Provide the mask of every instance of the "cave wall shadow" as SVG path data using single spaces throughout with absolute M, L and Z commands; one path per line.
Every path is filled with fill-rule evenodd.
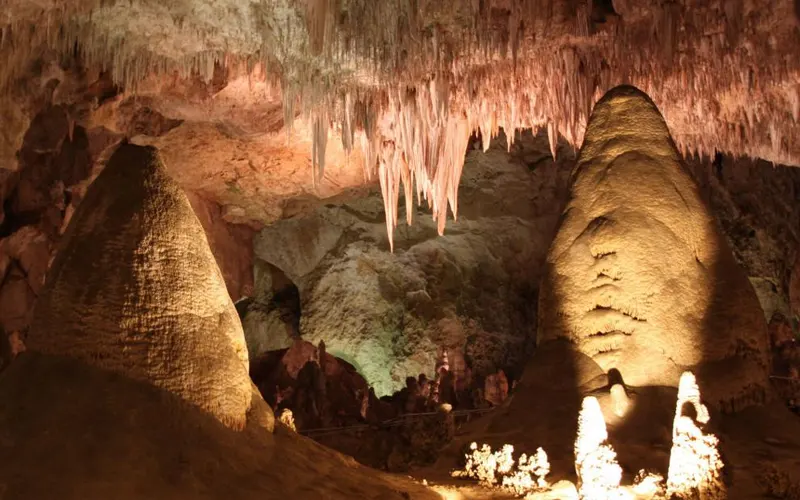
M 700 342 L 704 366 L 694 370 L 703 399 L 711 414 L 711 421 L 705 430 L 715 434 L 719 439 L 719 450 L 724 464 L 723 475 L 725 482 L 730 486 L 737 470 L 736 464 L 732 464 L 731 459 L 735 446 L 731 435 L 725 434 L 725 423 L 730 416 L 751 406 L 764 405 L 775 397 L 769 379 L 771 365 L 770 344 L 767 322 L 759 300 L 743 266 L 736 259 L 734 252 L 714 211 L 712 203 L 711 168 L 705 168 L 702 172 L 693 176 L 700 192 L 703 207 L 712 217 L 719 250 L 714 261 L 710 263 L 703 263 L 714 285 L 709 306 L 703 319 Z M 725 356 L 719 359 L 720 343 L 728 340 L 727 335 L 732 335 L 735 343 L 729 345 Z M 721 169 L 723 159 L 717 156 L 711 166 Z M 744 436 L 735 436 L 737 442 L 748 438 Z M 702 159 L 703 166 L 712 160 Z M 692 173 L 687 161 L 684 165 Z
M 496 410 L 483 434 L 484 441 L 495 449 L 507 443 L 513 443 L 516 451 L 530 455 L 540 446 L 547 452 L 551 467 L 549 480 L 556 481 L 562 479 L 576 481 L 574 463 L 574 443 L 578 427 L 578 417 L 582 401 L 581 385 L 586 381 L 579 380 L 578 364 L 595 364 L 591 359 L 577 352 L 568 340 L 558 339 L 539 342 L 539 324 L 537 324 L 536 346 L 508 400 Z M 559 296 L 553 281 L 555 270 L 551 264 L 545 263 L 539 289 L 536 319 L 539 323 L 546 314 L 555 320 L 554 327 L 564 330 L 563 317 L 545 312 L 556 311 L 563 298 Z M 561 227 L 566 214 L 562 211 L 557 227 Z M 598 368 L 597 375 L 602 375 Z

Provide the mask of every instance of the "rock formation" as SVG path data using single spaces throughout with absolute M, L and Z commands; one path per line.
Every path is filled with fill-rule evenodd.
M 680 378 L 673 432 L 673 444 L 670 456 L 669 474 L 667 481 L 667 493 L 670 498 L 689 499 L 699 498 L 705 500 L 724 499 L 728 497 L 722 475 L 723 463 L 718 450 L 719 441 L 717 437 L 704 431 L 710 420 L 708 409 L 702 404 L 700 391 L 695 378 L 691 372 L 685 372 Z
M 6 343 L 5 335 L 15 335 L 15 342 L 25 342 L 35 301 L 44 286 L 44 276 L 52 261 L 58 244 L 75 210 L 80 204 L 91 181 L 99 174 L 118 145 L 121 135 L 102 126 L 87 128 L 69 121 L 69 115 L 89 101 L 103 100 L 109 84 L 101 75 L 95 82 L 79 81 L 81 73 L 76 70 L 56 75 L 61 81 L 58 88 L 73 89 L 77 94 L 65 99 L 77 98 L 78 102 L 54 104 L 34 115 L 17 155 L 18 165 L 0 165 L 0 197 L 3 208 L 0 212 L 0 311 L 0 345 Z M 186 193 L 206 232 L 211 248 L 233 299 L 252 292 L 252 228 L 227 222 L 218 204 L 198 194 L 195 186 Z M 144 132 L 157 133 L 158 117 L 151 113 L 143 118 L 155 122 L 139 128 Z
M 606 500 L 621 498 L 620 483 L 622 476 L 622 470 L 617 462 L 615 451 L 607 441 L 608 435 L 605 422 L 597 399 L 593 397 L 588 397 L 583 400 L 581 411 L 578 420 L 578 430 L 575 443 L 575 466 L 579 482 L 578 486 L 580 499 L 591 499 Z
M 557 161 L 552 160 L 546 135 L 519 134 L 510 153 L 504 141 L 496 141 L 486 154 L 473 148 L 466 157 L 461 188 L 462 197 L 459 219 L 444 237 L 437 236 L 435 221 L 421 216 L 414 225 L 397 231 L 394 253 L 387 252 L 383 208 L 378 189 L 332 199 L 308 214 L 300 214 L 265 227 L 255 239 L 257 269 L 272 266 L 281 270 L 297 287 L 302 302 L 299 333 L 305 341 L 325 342 L 330 353 L 353 364 L 381 397 L 402 389 L 408 376 L 417 378 L 421 372 L 434 381 L 437 358 L 445 348 L 457 386 L 462 387 L 502 369 L 511 381 L 518 376 L 533 345 L 536 321 L 531 303 L 536 294 L 549 241 L 554 233 L 566 189 L 571 159 L 568 146 L 562 144 Z M 244 319 L 247 334 L 256 340 L 269 330 L 274 338 L 286 343 L 286 326 L 262 305 L 266 282 L 258 282 L 254 294 L 254 306 Z
M 297 287 L 286 276 L 280 269 L 260 259 L 256 259 L 253 266 L 255 286 L 252 297 L 244 300 L 236 305 L 240 310 L 245 337 L 250 357 L 254 358 L 269 351 L 281 350 L 290 347 L 295 339 L 299 338 L 300 306 L 300 299 Z
M 251 404 L 252 388 L 248 373 L 248 358 L 240 322 L 202 228 L 185 195 L 169 177 L 154 149 L 122 144 L 90 188 L 71 221 L 35 309 L 27 344 L 41 353 L 66 356 L 158 386 L 202 408 L 232 427 L 242 427 Z
M 768 322 L 776 311 L 788 317 L 794 316 L 791 305 L 792 274 L 800 247 L 800 205 L 795 202 L 800 191 L 800 169 L 776 165 L 766 161 L 747 158 L 735 158 L 717 154 L 714 160 L 688 157 L 686 163 L 700 187 L 701 192 L 716 217 L 737 260 L 753 283 Z
M 308 342 L 298 339 L 289 348 L 270 352 L 251 360 L 251 374 L 254 382 L 267 402 L 277 410 L 290 409 L 300 431 L 325 427 L 351 425 L 366 421 L 368 412 L 376 410 L 368 407 L 369 387 L 364 379 L 352 365 L 325 352 L 324 343 L 317 347 Z
M 433 500 L 439 496 L 419 484 L 365 468 L 280 426 L 273 434 L 273 414 L 249 380 L 242 328 L 201 228 L 185 196 L 165 172 L 155 149 L 124 145 L 117 150 L 104 171 L 91 186 L 66 233 L 37 305 L 29 340 L 35 351 L 22 353 L 0 376 L 0 400 L 13 403 L 0 405 L 0 494 L 10 500 L 58 496 L 70 500 L 93 498 L 221 498 L 348 498 Z
M 742 272 L 680 158 L 661 115 L 648 96 L 631 87 L 619 87 L 606 94 L 595 106 L 573 175 L 570 197 L 558 232 L 550 250 L 539 302 L 539 344 L 558 338 L 568 338 L 580 352 L 592 358 L 605 372 L 617 368 L 627 384 L 638 386 L 674 386 L 683 370 L 694 369 L 707 388 L 706 396 L 714 406 L 734 411 L 767 398 L 768 340 L 762 312 L 748 279 Z
M 212 253 L 219 267 L 232 300 L 236 301 L 243 297 L 252 295 L 254 276 L 252 246 L 254 230 L 248 226 L 241 224 L 230 224 L 225 219 L 220 206 L 195 193 L 187 192 L 187 197 L 205 232 Z
M 583 398 L 595 397 L 622 470 L 623 484 L 634 484 L 634 473 L 640 469 L 666 477 L 669 464 L 677 389 L 681 366 L 695 366 L 710 411 L 725 410 L 723 422 L 738 425 L 720 438 L 737 473 L 737 487 L 754 495 L 757 490 L 748 466 L 755 457 L 750 447 L 766 438 L 749 430 L 758 421 L 781 436 L 780 443 L 797 442 L 790 436 L 799 426 L 782 402 L 768 402 L 768 338 L 763 311 L 749 282 L 737 264 L 695 184 L 675 150 L 666 127 L 653 103 L 639 91 L 625 86 L 611 92 L 596 105 L 574 173 L 570 197 L 550 252 L 539 296 L 538 346 L 506 402 L 481 421 L 471 423 L 442 454 L 439 465 L 449 464 L 469 441 L 481 441 L 495 447 L 508 443 L 527 448 L 541 446 L 547 450 L 554 479 L 575 480 L 573 445 Z M 772 448 L 778 462 L 797 464 L 797 458 L 780 455 L 780 444 Z
M 501 449 L 492 452 L 491 447 L 485 444 L 479 449 L 477 443 L 472 442 L 469 448 L 471 452 L 465 455 L 466 463 L 463 470 L 451 471 L 451 477 L 469 478 L 477 479 L 480 484 L 488 489 L 498 489 L 506 493 L 513 493 L 516 497 L 539 498 L 536 494 L 549 490 L 549 483 L 546 478 L 551 468 L 546 453 L 541 447 L 537 449 L 536 453 L 529 456 L 523 452 L 518 459 L 513 458 L 514 446 L 505 444 Z

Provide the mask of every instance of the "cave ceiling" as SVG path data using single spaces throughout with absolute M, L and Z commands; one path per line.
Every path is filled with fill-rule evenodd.
M 176 180 L 222 205 L 228 221 L 266 224 L 290 214 L 297 201 L 323 199 L 377 180 L 383 191 L 389 229 L 397 222 L 399 194 L 404 191 L 406 202 L 427 200 L 442 232 L 447 218 L 457 212 L 457 186 L 470 136 L 477 132 L 486 143 L 501 130 L 531 128 L 548 131 L 553 148 L 559 138 L 579 147 L 591 107 L 607 89 L 628 82 L 647 92 L 663 112 L 678 148 L 686 154 L 713 155 L 715 151 L 765 159 L 779 164 L 800 165 L 800 12 L 794 0 L 448 0 L 72 0 L 2 0 L 0 52 L 4 64 L 0 69 L 0 169 L 15 170 L 17 153 L 32 118 L 46 106 L 63 106 L 72 125 L 159 147 Z

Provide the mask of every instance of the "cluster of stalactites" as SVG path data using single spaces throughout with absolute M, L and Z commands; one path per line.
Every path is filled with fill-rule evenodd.
M 35 25 L 30 19 L 10 17 L 4 25 L 0 19 L 0 53 L 6 62 L 0 70 L 0 91 L 5 91 L 17 80 L 25 77 L 33 61 L 50 49 L 63 56 L 71 56 L 77 48 L 84 66 L 109 72 L 114 82 L 129 91 L 135 90 L 138 83 L 152 74 L 177 74 L 184 79 L 199 75 L 205 81 L 211 81 L 216 67 L 223 67 L 236 57 L 223 50 L 207 50 L 176 56 L 160 55 L 156 52 L 143 50 L 141 46 L 132 44 L 129 37 L 120 36 L 97 28 L 91 19 L 91 2 L 58 3 L 42 11 L 42 15 L 34 19 Z
M 615 32 L 590 35 L 591 20 L 583 2 L 573 14 L 559 11 L 554 1 L 511 1 L 506 36 L 488 37 L 492 5 L 485 11 L 475 12 L 460 4 L 452 10 L 476 16 L 477 21 L 457 34 L 451 25 L 428 22 L 431 38 L 410 36 L 422 21 L 419 12 L 398 12 L 408 23 L 401 29 L 391 23 L 376 31 L 374 25 L 366 27 L 362 45 L 355 41 L 350 54 L 379 41 L 397 42 L 410 55 L 404 59 L 380 51 L 369 54 L 378 83 L 369 94 L 370 103 L 362 107 L 371 113 L 366 127 L 352 119 L 361 97 L 346 90 L 336 105 L 340 112 L 330 114 L 331 126 L 341 130 L 345 150 L 353 146 L 356 133 L 366 154 L 366 176 L 378 175 L 384 198 L 389 241 L 397 224 L 402 183 L 407 221 L 411 223 L 414 191 L 419 204 L 425 198 L 442 234 L 449 210 L 456 219 L 458 183 L 469 137 L 479 131 L 485 149 L 502 128 L 510 144 L 517 129 L 546 127 L 554 159 L 560 137 L 579 147 L 591 108 L 604 91 L 620 83 L 632 83 L 648 93 L 661 108 L 683 154 L 713 155 L 716 151 L 743 152 L 787 163 L 800 163 L 800 138 L 790 123 L 800 121 L 800 85 L 782 85 L 780 94 L 767 99 L 761 91 L 773 83 L 791 81 L 800 75 L 800 65 L 766 63 L 736 50 L 740 32 L 702 9 L 694 13 L 675 3 L 652 9 L 644 23 L 619 24 Z M 591 36 L 592 44 L 540 44 L 533 40 L 540 35 Z M 337 46 L 336 35 L 362 25 L 344 25 L 341 30 L 319 29 L 325 46 Z M 392 8 L 394 1 L 364 10 L 354 20 Z M 739 23 L 741 7 L 726 7 L 727 18 Z M 315 176 L 321 178 L 323 161 L 316 161 Z M 696 46 L 688 43 L 690 35 L 701 40 Z M 427 19 L 440 19 L 434 8 Z M 314 26 L 331 26 L 330 22 L 317 21 Z M 421 1 L 420 12 L 432 7 Z M 329 7 L 341 3 L 319 0 Z M 630 13 L 631 20 L 645 13 Z M 717 96 L 726 96 L 721 107 Z M 753 96 L 761 96 L 757 105 Z
M 635 5 L 595 26 L 590 1 L 560 2 L 553 0 L 456 1 L 451 2 L 388 0 L 273 0 L 259 4 L 247 20 L 257 31 L 255 39 L 240 40 L 234 49 L 205 48 L 186 54 L 169 56 L 145 49 L 117 33 L 104 31 L 92 19 L 92 9 L 102 9 L 101 2 L 85 1 L 81 10 L 50 10 L 35 31 L 20 21 L 0 25 L 0 52 L 9 63 L 0 72 L 0 89 L 19 74 L 31 52 L 45 45 L 70 54 L 77 45 L 87 63 L 109 69 L 115 81 L 129 90 L 148 74 L 178 72 L 184 77 L 199 75 L 209 81 L 218 67 L 241 62 L 266 68 L 266 77 L 281 83 L 287 131 L 298 114 L 311 119 L 313 177 L 316 183 L 324 175 L 326 146 L 332 129 L 340 133 L 345 150 L 360 146 L 365 152 L 367 178 L 378 177 L 383 192 L 390 245 L 397 221 L 400 189 L 403 185 L 407 222 L 411 222 L 414 192 L 419 204 L 425 198 L 442 233 L 449 211 L 456 217 L 458 185 L 469 137 L 479 131 L 485 149 L 502 128 L 510 142 L 519 128 L 546 128 L 554 157 L 559 137 L 578 147 L 593 104 L 606 90 L 620 83 L 632 83 L 648 93 L 660 107 L 681 151 L 711 156 L 715 150 L 743 153 L 784 163 L 800 163 L 800 139 L 795 125 L 800 119 L 800 85 L 784 85 L 800 77 L 800 58 L 787 58 L 792 46 L 776 51 L 765 37 L 749 37 L 747 50 L 737 50 L 748 27 L 742 2 L 710 2 L 703 9 L 672 2 L 639 11 Z M 176 31 L 193 29 L 176 20 Z M 193 39 L 204 40 L 204 33 L 191 33 Z

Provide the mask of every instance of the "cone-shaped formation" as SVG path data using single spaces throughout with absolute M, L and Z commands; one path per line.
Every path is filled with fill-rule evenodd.
M 695 499 L 723 499 L 728 497 L 722 477 L 723 463 L 717 449 L 718 441 L 715 435 L 703 433 L 703 428 L 710 419 L 708 409 L 700 402 L 700 392 L 694 375 L 688 371 L 681 375 L 673 431 L 673 445 L 671 449 L 667 487 L 669 498 Z M 685 413 L 690 406 L 695 414 L 694 418 Z
M 708 394 L 715 405 L 732 411 L 764 400 L 767 392 L 767 335 L 759 303 L 743 271 L 738 266 L 713 217 L 704 204 L 697 187 L 684 166 L 663 119 L 653 102 L 641 91 L 625 85 L 612 90 L 599 101 L 591 116 L 573 177 L 569 203 L 565 209 L 560 229 L 550 249 L 540 297 L 539 343 L 557 338 L 568 338 L 580 352 L 592 358 L 606 372 L 616 367 L 630 386 L 658 385 L 673 386 L 684 370 L 696 369 L 701 380 L 708 380 Z
M 247 353 L 241 324 L 203 230 L 182 190 L 169 177 L 154 148 L 123 145 L 113 154 L 107 166 L 90 188 L 72 220 L 36 305 L 28 346 L 40 352 L 66 356 L 156 385 L 205 410 L 229 427 L 242 428 L 251 402 L 252 387 L 248 376 Z
M 576 471 L 579 481 L 579 496 L 583 499 L 615 499 L 620 497 L 620 483 L 623 471 L 616 461 L 616 454 L 612 447 L 607 442 L 608 436 L 604 418 L 597 399 L 593 397 L 585 397 L 583 402 L 578 422 L 578 432 L 575 444 L 575 459 Z

